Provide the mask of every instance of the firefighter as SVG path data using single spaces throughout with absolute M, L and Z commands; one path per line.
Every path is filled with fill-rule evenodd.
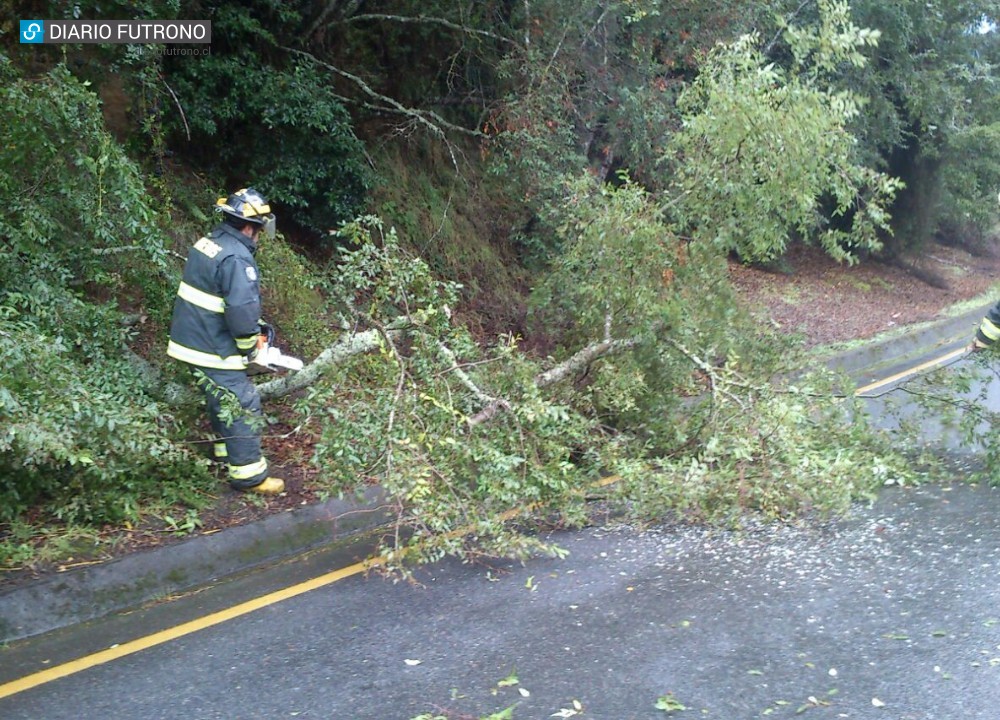
M 994 307 L 990 309 L 981 322 L 975 337 L 966 350 L 975 353 L 990 347 L 1000 339 L 1000 301 Z M 998 194 L 998 201 L 1000 201 L 1000 194 Z
M 1000 301 L 986 314 L 981 323 L 975 337 L 972 342 L 967 349 L 972 352 L 977 352 L 991 346 L 998 340 L 1000 340 Z
M 281 494 L 285 485 L 283 479 L 269 476 L 267 460 L 262 455 L 258 428 L 262 417 L 260 396 L 247 374 L 247 365 L 257 351 L 259 335 L 269 329 L 262 323 L 258 270 L 254 257 L 261 234 L 272 239 L 275 229 L 275 219 L 265 198 L 253 188 L 245 188 L 217 201 L 215 209 L 223 215 L 223 221 L 210 233 L 196 242 L 189 253 L 175 302 L 167 354 L 191 366 L 205 394 L 210 421 L 216 437 L 213 448 L 215 459 L 227 464 L 230 484 L 235 489 L 269 495 Z

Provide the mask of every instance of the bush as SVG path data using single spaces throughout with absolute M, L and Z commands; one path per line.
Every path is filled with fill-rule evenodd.
M 300 353 L 309 358 L 318 354 L 333 341 L 335 321 L 331 318 L 323 292 L 324 278 L 315 272 L 307 261 L 293 250 L 291 246 L 279 236 L 261 243 L 256 255 L 262 276 L 262 300 L 267 321 L 277 328 L 279 335 L 279 346 L 286 347 L 290 342 L 296 353 Z
M 134 287 L 157 287 L 163 283 L 167 253 L 158 225 L 161 219 L 152 207 L 138 170 L 103 127 L 98 101 L 85 82 L 78 81 L 63 64 L 36 82 L 14 80 L 0 90 L 0 103 L 5 108 L 0 120 L 0 135 L 5 147 L 0 163 L 0 194 L 5 210 L 0 217 L 0 236 L 9 239 L 9 245 L 0 248 L 4 258 L 32 258 L 33 275 L 80 283 L 95 282 L 116 291 Z
M 165 69 L 190 125 L 191 143 L 181 140 L 186 132 L 178 113 L 170 114 L 175 146 L 239 183 L 250 183 L 284 206 L 282 216 L 324 235 L 360 212 L 370 182 L 362 144 L 355 136 L 349 116 L 324 75 L 314 67 L 285 60 L 280 53 L 266 54 L 276 43 L 277 24 L 266 30 L 251 7 L 220 7 L 213 19 L 214 41 L 211 56 L 166 63 Z M 274 18 L 275 23 L 293 23 L 295 18 Z
M 95 359 L 65 339 L 43 333 L 30 321 L 19 319 L 11 308 L 0 307 L 0 311 L 12 317 L 0 319 L 0 364 L 6 373 L 0 392 L 0 412 L 5 418 L 0 430 L 0 522 L 12 522 L 29 510 L 41 506 L 50 517 L 69 523 L 104 524 L 136 519 L 141 504 L 153 498 L 174 502 L 192 487 L 205 486 L 210 480 L 204 463 L 170 440 L 171 418 L 161 407 L 144 396 L 143 381 L 127 361 L 110 358 Z
M 141 498 L 176 498 L 208 477 L 204 468 L 186 448 L 171 441 L 172 420 L 168 412 L 152 399 L 150 387 L 132 363 L 121 311 L 109 298 L 120 296 L 164 313 L 176 283 L 168 271 L 166 241 L 159 229 L 163 217 L 155 211 L 138 170 L 104 130 L 96 97 L 62 65 L 34 81 L 20 80 L 6 67 L 7 82 L 0 90 L 0 141 L 6 149 L 0 158 L 0 247 L 0 363 L 3 370 L 0 411 L 0 522 L 11 522 L 30 509 L 69 522 L 105 523 L 135 516 Z

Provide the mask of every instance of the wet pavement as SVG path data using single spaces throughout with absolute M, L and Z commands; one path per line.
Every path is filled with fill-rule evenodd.
M 0 719 L 54 720 L 85 717 L 170 719 L 291 718 L 410 720 L 425 713 L 450 720 L 472 720 L 511 708 L 503 717 L 528 720 L 556 717 L 609 720 L 699 717 L 721 720 L 807 717 L 936 720 L 1000 718 L 1000 490 L 957 484 L 951 487 L 890 488 L 871 507 L 857 507 L 847 519 L 785 526 L 750 525 L 737 532 L 687 527 L 601 527 L 554 536 L 569 556 L 485 567 L 448 562 L 419 571 L 417 585 L 349 574 L 318 588 L 100 665 L 86 660 L 94 653 L 197 619 L 350 564 L 371 545 L 361 538 L 326 547 L 173 598 L 175 584 L 155 583 L 156 601 L 139 610 L 120 613 L 0 647 Z M 26 635 L 56 610 L 126 595 L 137 574 L 122 563 L 107 568 L 107 581 L 54 582 L 5 599 L 9 628 Z M 10 682 L 79 658 L 85 661 L 66 676 L 26 689 Z M 226 557 L 225 533 L 191 549 L 214 573 L 210 552 Z M 305 524 L 313 535 L 336 537 L 324 515 Z M 892 427 L 879 398 L 868 403 L 881 423 Z M 940 428 L 928 423 L 922 440 L 940 440 Z M 914 344 L 923 347 L 942 334 L 938 327 Z M 960 462 L 953 467 L 956 482 L 966 473 Z M 968 317 L 948 322 L 961 332 Z M 874 354 L 896 357 L 887 345 Z
M 450 562 L 420 573 L 420 586 L 356 576 L 214 627 L 0 700 L 1 718 L 314 718 L 406 720 L 427 712 L 453 719 L 474 718 L 515 705 L 513 718 L 571 717 L 610 720 L 668 717 L 656 704 L 679 703 L 688 709 L 669 716 L 725 719 L 799 717 L 924 719 L 997 718 L 1000 706 L 1000 490 L 957 486 L 886 490 L 878 502 L 834 523 L 750 527 L 737 532 L 685 528 L 598 528 L 556 536 L 570 556 L 487 569 Z M 0 652 L 0 671 L 6 678 L 60 662 L 59 653 L 81 652 L 86 643 L 111 644 L 213 605 L 212 593 L 234 592 L 226 585 L 149 611 L 63 632 L 47 656 L 44 637 Z M 329 561 L 320 555 L 244 579 L 245 591 L 291 583 Z

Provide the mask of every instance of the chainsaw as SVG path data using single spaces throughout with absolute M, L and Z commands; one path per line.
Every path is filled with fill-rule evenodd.
M 258 374 L 264 372 L 277 372 L 283 370 L 298 371 L 302 369 L 304 365 L 302 360 L 282 353 L 280 349 L 274 345 L 275 331 L 268 325 L 262 323 L 260 335 L 258 335 L 256 349 L 249 361 L 248 370 L 249 374 Z

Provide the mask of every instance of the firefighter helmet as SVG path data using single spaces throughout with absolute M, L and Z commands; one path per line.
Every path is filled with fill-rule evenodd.
M 273 237 L 275 229 L 275 218 L 266 199 L 259 192 L 252 188 L 245 188 L 236 191 L 227 198 L 219 198 L 216 203 L 216 210 L 241 223 L 249 223 L 264 230 L 266 236 Z

